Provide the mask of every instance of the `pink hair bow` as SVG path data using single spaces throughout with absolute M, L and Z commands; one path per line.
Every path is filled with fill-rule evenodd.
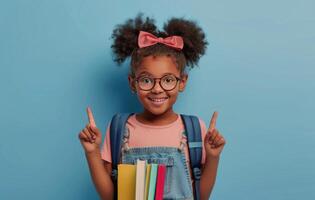
M 142 31 L 140 31 L 138 38 L 138 46 L 141 48 L 149 46 L 154 45 L 157 43 L 161 43 L 174 48 L 179 49 L 183 49 L 184 44 L 183 40 L 181 36 L 172 36 L 164 38 L 159 37 L 159 38 L 152 34 L 148 32 Z

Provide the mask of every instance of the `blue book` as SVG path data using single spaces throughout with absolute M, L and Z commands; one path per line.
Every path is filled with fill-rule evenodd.
M 157 176 L 158 164 L 153 164 L 152 162 L 151 167 L 150 176 L 149 189 L 148 196 L 148 200 L 154 200 L 155 198 L 156 181 Z

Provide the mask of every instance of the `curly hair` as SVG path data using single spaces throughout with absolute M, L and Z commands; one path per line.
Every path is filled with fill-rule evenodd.
M 128 19 L 125 23 L 117 25 L 113 31 L 112 36 L 111 36 L 114 41 L 111 47 L 114 54 L 114 61 L 121 65 L 130 55 L 131 59 L 131 75 L 134 75 L 135 71 L 141 62 L 143 58 L 150 55 L 157 56 L 165 55 L 174 58 L 178 69 L 180 70 L 181 74 L 185 71 L 186 66 L 192 68 L 199 63 L 198 62 L 201 56 L 205 54 L 206 48 L 208 43 L 205 39 L 205 34 L 195 21 L 188 20 L 181 18 L 171 18 L 163 25 L 163 31 L 158 30 L 155 24 L 155 20 L 151 18 L 147 17 L 144 18 L 142 13 L 140 13 L 133 19 Z M 181 36 L 184 42 L 184 46 L 182 50 L 178 50 L 159 43 L 143 48 L 138 48 L 138 36 L 140 31 L 146 31 L 158 37 L 165 37 L 173 35 Z

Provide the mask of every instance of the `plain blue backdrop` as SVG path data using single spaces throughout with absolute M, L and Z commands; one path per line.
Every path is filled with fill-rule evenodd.
M 206 33 L 209 44 L 206 55 L 202 57 L 197 68 L 190 71 L 189 81 L 185 92 L 181 94 L 175 106 L 176 112 L 199 115 L 208 125 L 213 111 L 217 110 L 219 114 L 217 126 L 228 142 L 222 153 L 216 183 L 210 199 L 217 200 L 295 200 L 299 199 L 308 200 L 315 199 L 315 130 L 314 126 L 315 100 L 315 2 L 310 0 L 291 1 L 279 0 L 254 1 L 250 0 L 192 1 L 177 0 L 169 1 L 118 1 L 58 0 L 54 1 L 42 0 L 25 1 L 14 0 L 8 1 L 0 0 L 0 76 L 1 106 L 0 119 L 1 127 L 0 150 L 0 199 L 64 199 L 99 199 L 91 179 L 83 150 L 77 136 L 88 122 L 86 107 L 91 106 L 98 126 L 104 135 L 107 124 L 115 112 L 137 112 L 142 109 L 136 98 L 129 90 L 127 79 L 128 62 L 119 67 L 113 62 L 110 48 L 111 42 L 110 36 L 115 25 L 124 22 L 127 18 L 134 17 L 140 11 L 155 19 L 159 27 L 172 16 L 196 20 Z

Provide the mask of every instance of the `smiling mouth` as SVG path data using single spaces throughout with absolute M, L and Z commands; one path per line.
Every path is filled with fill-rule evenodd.
M 168 98 L 169 97 L 157 98 L 152 98 L 148 97 L 149 100 L 155 104 L 158 104 L 159 105 L 164 103 Z

